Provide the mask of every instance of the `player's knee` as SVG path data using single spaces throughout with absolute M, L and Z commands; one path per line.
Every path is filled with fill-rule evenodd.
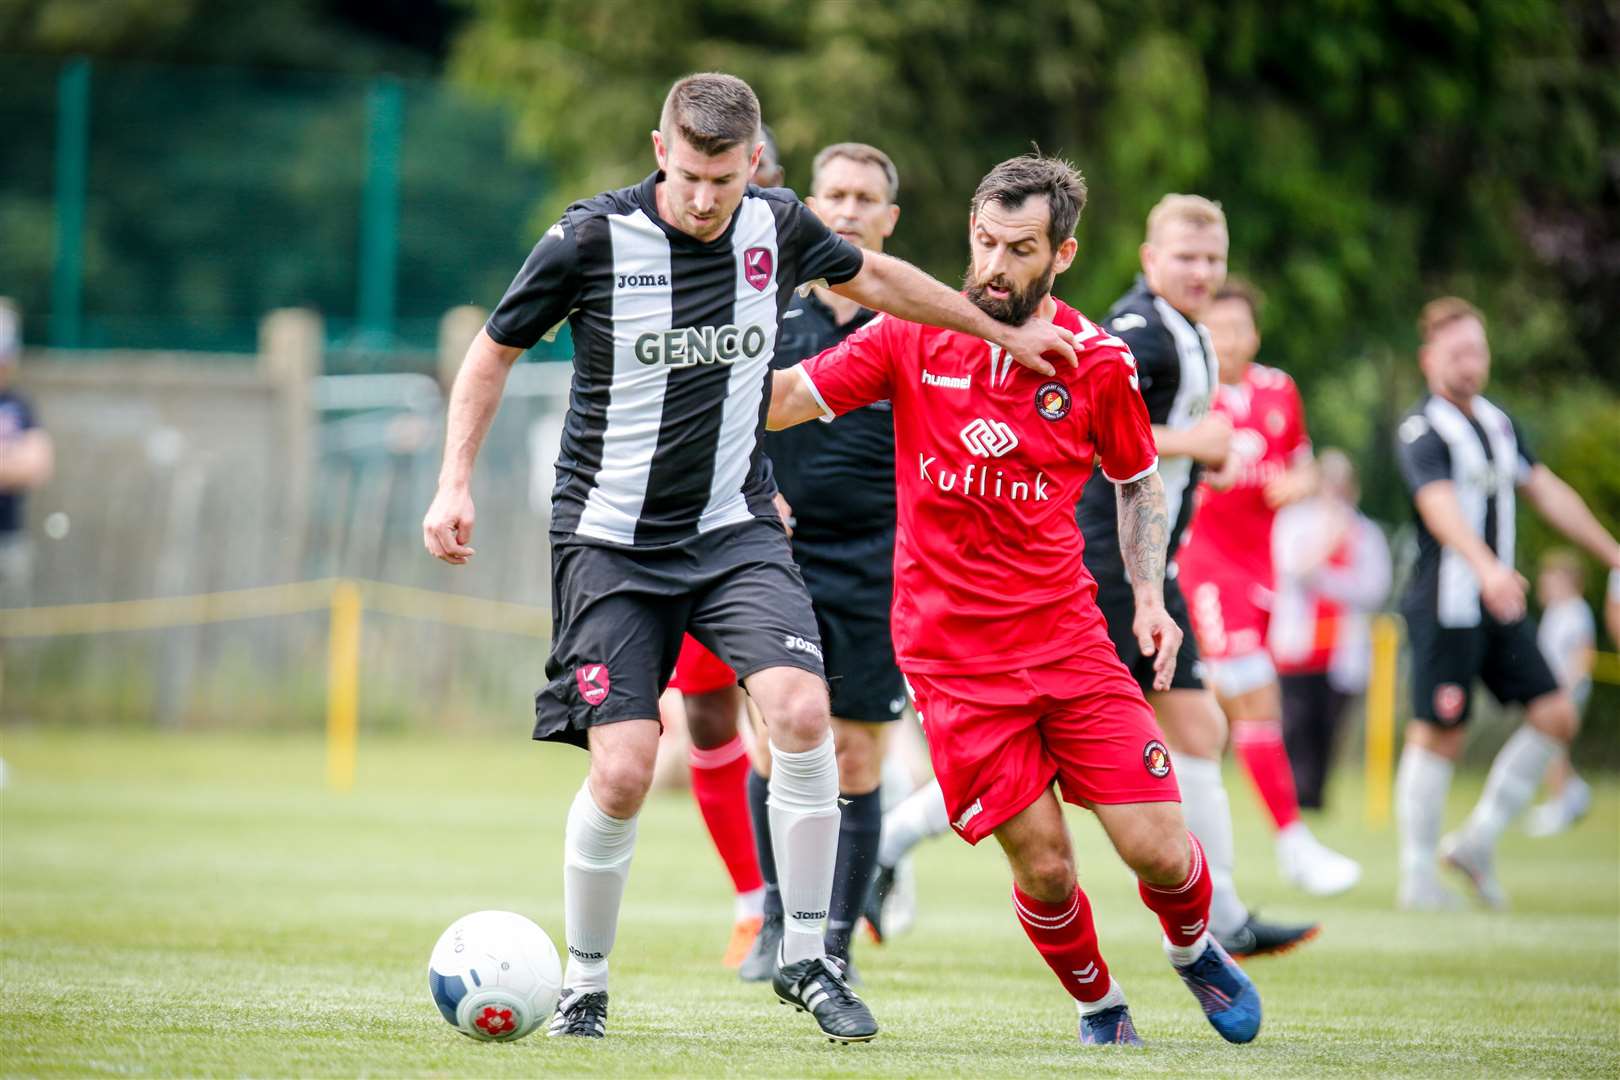
M 1073 893 L 1077 881 L 1075 867 L 1071 858 L 1061 851 L 1055 850 L 1036 854 L 1023 860 L 1018 869 L 1017 875 L 1021 889 L 1035 899 L 1049 903 L 1059 903 L 1069 898 Z
M 1186 880 L 1191 867 L 1191 846 L 1184 831 L 1174 833 L 1137 837 L 1129 850 L 1121 853 L 1138 877 L 1151 884 L 1163 886 L 1177 885 Z
M 874 790 L 880 785 L 882 777 L 882 743 L 873 733 L 860 729 L 865 726 L 844 722 L 834 724 L 837 758 L 841 792 L 846 795 L 864 794 Z
M 776 704 L 772 715 L 767 717 L 772 739 L 781 749 L 793 751 L 808 749 L 820 744 L 827 736 L 830 724 L 827 699 L 824 689 L 817 685 L 794 690 L 783 695 Z
M 625 818 L 634 816 L 639 810 L 651 786 L 655 762 L 627 756 L 619 756 L 609 760 L 592 759 L 590 776 L 591 793 L 602 811 L 612 817 Z
M 1531 726 L 1552 738 L 1564 743 L 1572 742 L 1579 729 L 1579 715 L 1572 698 L 1566 692 L 1561 691 L 1538 698 L 1532 702 L 1527 711 L 1527 721 Z
M 738 735 L 736 700 L 733 693 L 724 690 L 710 693 L 692 695 L 686 698 L 686 710 L 688 731 L 693 746 L 701 750 L 711 750 L 727 744 Z

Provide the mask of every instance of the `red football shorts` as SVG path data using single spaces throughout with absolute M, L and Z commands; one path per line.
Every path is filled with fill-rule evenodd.
M 1179 581 L 1190 610 L 1192 624 L 1202 659 L 1217 662 L 1265 651 L 1270 616 L 1271 586 L 1251 573 L 1206 559 L 1195 559 L 1189 563 L 1184 556 L 1178 559 Z
M 684 694 L 700 694 L 713 692 L 738 683 L 737 676 L 731 668 L 695 639 L 688 635 L 684 638 L 670 685 Z
M 1012 672 L 981 675 L 908 675 L 953 827 L 973 845 L 1033 803 L 1056 779 L 1062 799 L 1076 805 L 1180 801 L 1178 784 L 1154 714 L 1108 638 L 1082 644 L 1067 658 Z

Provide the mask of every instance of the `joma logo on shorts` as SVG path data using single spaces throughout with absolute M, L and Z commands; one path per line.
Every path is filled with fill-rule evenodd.
M 615 285 L 617 289 L 665 286 L 670 285 L 667 276 L 663 274 L 619 274 Z
M 822 649 L 815 643 L 796 635 L 789 634 L 784 636 L 783 643 L 786 648 L 790 650 L 808 653 L 815 656 L 819 660 L 823 659 Z
M 680 367 L 716 363 L 733 363 L 741 358 L 756 359 L 766 352 L 768 338 L 764 327 L 754 323 L 744 327 L 729 324 L 721 326 L 708 326 L 645 332 L 634 341 L 634 355 L 644 365 L 662 364 L 673 367 Z

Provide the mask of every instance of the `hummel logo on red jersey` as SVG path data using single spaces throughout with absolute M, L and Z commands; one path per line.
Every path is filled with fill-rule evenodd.
M 1019 440 L 1010 427 L 1001 421 L 989 421 L 978 417 L 961 430 L 960 437 L 965 446 L 974 454 L 981 457 L 1000 457 L 1017 447 Z
M 921 377 L 924 385 L 933 386 L 950 389 L 971 389 L 971 375 L 957 376 L 945 376 L 937 375 L 924 369 Z

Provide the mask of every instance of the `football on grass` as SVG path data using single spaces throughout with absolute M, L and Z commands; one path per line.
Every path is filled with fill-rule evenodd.
M 472 913 L 453 922 L 440 937 L 429 960 L 428 982 L 433 1001 L 447 1022 L 474 1039 L 509 1041 L 524 1037 L 549 1019 L 556 1007 L 560 993 L 561 969 L 558 952 L 547 934 L 531 920 L 515 913 L 491 910 Z

